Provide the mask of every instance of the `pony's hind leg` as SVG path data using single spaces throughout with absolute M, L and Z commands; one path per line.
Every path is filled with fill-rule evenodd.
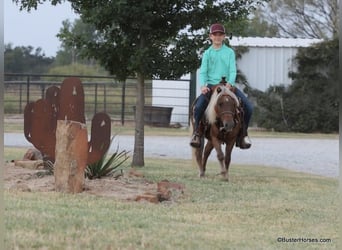
M 194 151 L 195 156 L 197 165 L 199 169 L 200 174 L 199 172 L 200 177 L 203 177 L 204 175 L 205 170 L 203 170 L 202 156 L 203 148 L 204 147 L 200 147 L 200 148 L 193 149 Z
M 204 177 L 205 171 L 205 164 L 203 164 L 203 160 L 202 158 L 204 146 L 204 139 L 202 136 L 201 141 L 201 146 L 198 148 L 193 148 L 193 156 L 195 156 L 196 162 L 199 169 L 199 175 L 200 177 Z

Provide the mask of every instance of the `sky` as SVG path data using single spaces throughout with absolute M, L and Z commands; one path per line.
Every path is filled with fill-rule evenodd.
M 39 47 L 42 48 L 42 52 L 48 57 L 56 56 L 56 53 L 59 49 L 61 43 L 56 36 L 59 31 L 62 27 L 62 21 L 69 19 L 72 23 L 78 16 L 73 11 L 69 3 L 68 2 L 53 6 L 48 2 L 45 3 L 38 6 L 37 10 L 31 10 L 31 12 L 24 11 L 20 11 L 18 6 L 10 0 L 4 0 L 4 44 L 12 43 L 12 47 L 19 46 L 31 46 L 35 49 Z

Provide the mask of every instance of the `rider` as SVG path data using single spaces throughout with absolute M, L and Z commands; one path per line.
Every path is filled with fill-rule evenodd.
M 200 69 L 200 76 L 201 94 L 198 98 L 194 108 L 194 117 L 195 121 L 194 126 L 194 130 L 190 144 L 193 147 L 200 147 L 201 145 L 199 124 L 202 117 L 209 102 L 211 94 L 211 87 L 217 84 L 221 81 L 222 77 L 226 77 L 228 87 L 229 86 L 235 86 L 235 81 L 237 72 L 236 70 L 235 51 L 224 44 L 225 32 L 223 25 L 217 23 L 212 25 L 211 24 L 209 37 L 213 44 L 204 52 Z M 243 104 L 244 110 L 244 117 L 243 136 L 237 140 L 236 145 L 242 149 L 247 149 L 251 147 L 251 143 L 247 134 L 248 125 L 254 108 L 245 95 L 236 87 L 234 92 L 238 98 L 240 98 Z

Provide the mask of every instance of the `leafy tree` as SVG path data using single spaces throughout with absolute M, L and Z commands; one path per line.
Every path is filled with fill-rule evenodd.
M 246 17 L 259 1 L 247 0 L 222 1 L 218 0 L 130 0 L 113 1 L 106 0 L 68 0 L 71 4 L 73 9 L 81 16 L 82 21 L 95 27 L 97 36 L 92 39 L 76 34 L 68 39 L 79 48 L 84 48 L 83 54 L 89 58 L 94 58 L 120 80 L 124 81 L 129 76 L 137 76 L 136 116 L 135 141 L 132 166 L 144 166 L 144 110 L 145 98 L 144 94 L 145 80 L 155 77 L 166 78 L 177 78 L 198 68 L 199 64 L 200 49 L 208 43 L 207 37 L 208 26 L 214 22 L 235 21 Z M 41 1 L 37 0 L 14 0 L 24 9 L 36 8 Z M 49 0 L 53 4 L 61 3 L 61 0 Z
M 339 39 L 332 40 L 320 43 L 307 48 L 300 48 L 294 60 L 298 66 L 296 72 L 291 72 L 289 76 L 293 79 L 293 83 L 287 88 L 281 86 L 271 87 L 264 93 L 254 90 L 252 95 L 257 96 L 258 100 L 258 125 L 267 128 L 271 128 L 278 131 L 313 132 L 337 132 L 339 129 L 339 118 L 338 114 L 339 102 L 338 92 L 339 84 Z
M 5 45 L 4 58 L 4 67 L 5 73 L 33 73 L 37 74 L 46 73 L 48 69 L 53 63 L 54 59 L 49 57 L 46 57 L 41 48 L 37 48 L 35 49 L 31 46 L 26 47 L 21 45 L 21 47 L 17 46 L 13 48 L 11 44 Z
M 251 17 L 249 17 L 247 21 L 246 19 L 246 24 L 243 26 L 244 28 L 242 33 L 241 36 L 248 37 L 275 37 L 279 36 L 279 32 L 278 28 L 275 24 L 271 23 L 269 23 L 262 18 L 262 13 L 259 9 L 255 9 L 257 10 L 253 11 Z
M 233 36 L 250 37 L 274 37 L 279 36 L 279 31 L 276 25 L 265 20 L 263 11 L 267 4 L 271 0 L 266 0 L 259 3 L 256 8 L 251 11 L 249 15 L 242 18 L 236 20 L 232 20 L 226 23 L 226 25 L 228 28 L 228 33 Z
M 339 25 L 338 0 L 319 0 L 321 1 L 313 0 L 274 0 L 269 2 L 265 7 L 261 7 L 261 12 L 263 19 L 269 23 L 277 26 L 281 35 L 279 36 L 292 37 L 313 38 L 330 39 L 338 35 Z
M 76 19 L 73 24 L 68 20 L 64 20 L 62 23 L 62 27 L 57 35 L 57 36 L 61 42 L 61 49 L 57 53 L 56 58 L 55 65 L 59 66 L 60 65 L 64 65 L 76 63 L 81 64 L 94 65 L 96 64 L 95 59 L 82 57 L 82 51 L 85 49 L 82 47 L 78 48 L 76 43 L 72 40 L 74 36 L 81 36 L 85 39 L 89 40 L 96 40 L 96 30 L 93 25 L 84 23 L 81 19 Z
M 338 132 L 338 114 L 339 100 L 338 96 L 339 82 L 339 39 L 335 39 L 312 46 L 308 48 L 301 48 L 295 58 L 298 65 L 298 72 L 291 72 L 290 77 L 294 80 L 288 91 L 292 94 L 288 97 L 289 102 L 294 104 L 289 111 L 288 121 L 293 130 L 307 132 L 314 132 L 318 131 L 325 132 Z M 296 118 L 301 116 L 301 119 Z

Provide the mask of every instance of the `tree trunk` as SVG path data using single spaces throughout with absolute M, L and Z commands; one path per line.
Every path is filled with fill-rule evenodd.
M 55 182 L 55 190 L 60 192 L 73 193 L 78 193 L 83 191 L 85 175 L 84 172 L 86 167 L 88 155 L 88 145 L 87 130 L 85 124 L 73 121 L 57 120 L 55 156 L 54 172 Z
M 137 76 L 138 83 L 137 84 L 137 97 L 136 101 L 135 128 L 135 139 L 133 157 L 132 166 L 135 166 L 140 167 L 144 166 L 144 117 L 145 95 L 145 87 L 144 78 L 142 74 L 138 73 Z

